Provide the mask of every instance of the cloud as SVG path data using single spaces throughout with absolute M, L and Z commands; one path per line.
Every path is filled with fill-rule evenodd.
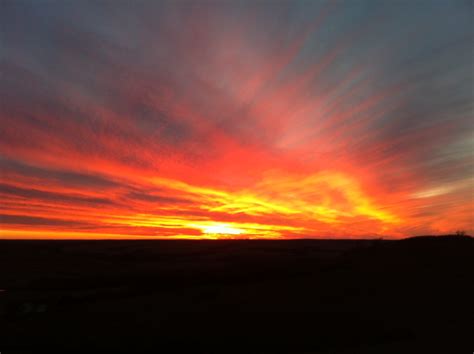
M 45 226 L 60 226 L 73 227 L 80 228 L 89 224 L 79 222 L 72 220 L 65 220 L 49 218 L 45 218 L 29 216 L 19 215 L 14 215 L 0 214 L 0 221 L 5 225 L 14 225 Z
M 126 2 L 61 3 L 25 1 L 6 1 L 0 15 L 2 29 L 0 158 L 2 209 L 12 233 L 22 223 L 22 233 L 42 231 L 41 220 L 77 220 L 68 226 L 80 233 L 86 225 L 90 234 L 134 234 L 173 237 L 203 237 L 203 231 L 224 225 L 254 237 L 367 236 L 439 232 L 472 227 L 467 216 L 473 210 L 472 202 L 462 192 L 472 172 L 472 40 L 474 33 L 466 1 L 423 1 L 415 3 L 368 1 L 350 3 L 314 2 L 144 2 L 132 6 Z

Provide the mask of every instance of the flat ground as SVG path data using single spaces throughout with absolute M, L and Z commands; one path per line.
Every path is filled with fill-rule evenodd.
M 473 352 L 474 344 L 473 278 L 474 260 L 474 238 L 449 236 L 445 237 L 424 237 L 395 241 L 337 240 L 246 241 L 0 241 L 0 349 L 1 353 L 46 350 L 50 352 L 89 352 L 94 349 L 128 353 L 151 348 L 165 352 L 184 350 L 190 353 L 441 353 Z

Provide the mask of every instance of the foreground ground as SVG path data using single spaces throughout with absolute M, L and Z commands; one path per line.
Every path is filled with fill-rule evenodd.
M 109 352 L 133 352 L 151 347 L 166 352 L 185 350 L 190 353 L 441 353 L 472 352 L 474 327 L 473 297 L 474 238 L 451 237 L 422 237 L 397 241 L 325 240 L 258 241 L 0 241 L 0 349 L 1 353 L 46 350 L 50 352 L 82 352 L 100 348 Z

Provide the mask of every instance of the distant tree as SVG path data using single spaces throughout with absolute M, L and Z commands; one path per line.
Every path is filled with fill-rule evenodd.
M 457 230 L 455 234 L 457 236 L 465 236 L 466 234 L 467 233 L 463 230 Z

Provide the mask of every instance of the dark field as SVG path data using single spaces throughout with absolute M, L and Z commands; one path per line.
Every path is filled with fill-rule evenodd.
M 474 238 L 448 236 L 415 238 L 398 241 L 327 240 L 251 241 L 0 241 L 0 310 L 0 352 L 92 352 L 95 348 L 107 352 L 123 352 L 132 353 L 151 348 L 166 353 L 182 350 L 189 353 L 471 353 L 474 348 L 474 321 L 473 300 Z

